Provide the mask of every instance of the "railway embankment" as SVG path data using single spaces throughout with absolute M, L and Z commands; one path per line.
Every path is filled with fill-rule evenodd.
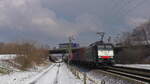
M 86 80 L 92 82 L 94 83 L 92 84 L 102 84 L 100 83 L 109 84 L 148 84 L 149 82 L 149 72 L 142 71 L 142 69 L 138 70 L 140 69 L 133 68 L 135 69 L 133 71 L 130 69 L 127 70 L 128 69 L 121 68 L 122 70 L 126 70 L 126 72 L 125 74 L 127 75 L 121 74 L 120 74 L 119 70 L 114 70 L 114 72 L 109 72 L 113 70 L 110 68 L 105 68 L 93 69 L 84 67 L 72 65 L 71 68 L 72 68 L 71 71 L 79 78 L 84 79 L 84 76 L 86 76 Z M 137 74 L 138 73 L 147 75 L 144 78 L 144 76 L 140 79 L 139 80 L 138 75 L 132 74 L 130 74 L 134 72 L 135 73 Z

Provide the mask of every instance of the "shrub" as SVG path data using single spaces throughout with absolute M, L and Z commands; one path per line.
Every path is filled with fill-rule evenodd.
M 48 58 L 48 49 L 43 48 L 39 47 L 38 48 L 35 44 L 29 43 L 23 43 L 21 44 L 17 44 L 17 46 L 15 46 L 15 52 L 17 55 L 17 56 L 14 61 L 22 66 L 18 68 L 21 68 L 19 69 L 26 70 L 28 68 L 30 68 L 36 65 L 38 65 L 46 63 L 46 62 Z

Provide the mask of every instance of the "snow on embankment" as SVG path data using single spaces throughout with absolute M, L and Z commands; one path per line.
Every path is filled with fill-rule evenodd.
M 5 73 L 5 70 L 7 70 L 6 74 L 8 72 L 17 71 L 21 71 L 15 67 L 19 66 L 20 66 L 20 65 L 14 62 L 13 59 L 18 56 L 15 54 L 0 54 L 0 70 L 3 69 Z
M 31 71 L 32 70 L 28 71 L 22 71 L 21 73 L 21 71 L 8 74 L 4 75 L 0 75 L 0 84 L 26 84 L 26 82 L 30 80 L 32 78 L 36 77 L 38 73 L 39 74 L 41 72 L 42 72 L 46 69 L 47 69 L 48 66 L 43 66 L 39 67 Z
M 13 73 L 5 75 L 1 75 L 0 78 L 0 82 L 1 80 L 0 84 L 24 84 L 25 81 L 29 78 L 35 75 L 36 74 L 38 73 L 36 72 L 16 72 L 14 73 Z
M 136 68 L 149 69 L 150 71 L 150 64 L 116 64 L 115 66 L 130 67 Z
M 0 54 L 0 60 L 8 60 L 13 59 L 18 55 L 14 54 Z
M 32 78 L 28 81 L 27 82 L 26 84 L 83 84 L 83 82 L 81 80 L 77 79 L 76 78 L 70 71 L 66 66 L 65 64 L 59 64 L 61 65 L 57 64 L 55 65 L 50 66 L 48 69 L 47 69 L 40 73 L 36 76 Z
M 5 75 L 0 75 L 0 79 L 1 83 L 0 84 L 83 84 L 83 81 L 80 80 L 75 77 L 72 73 L 67 67 L 65 64 L 61 63 L 56 63 L 58 64 L 53 64 L 46 68 L 42 67 L 43 70 L 29 71 L 24 71 L 26 72 L 21 71 L 12 73 Z
M 59 76 L 58 81 L 59 79 L 58 84 L 83 84 L 83 81 L 80 80 L 75 77 L 72 73 L 71 71 L 70 73 L 70 71 L 65 64 L 62 64 L 61 68 L 60 66 L 60 72 L 58 76 L 58 78 Z

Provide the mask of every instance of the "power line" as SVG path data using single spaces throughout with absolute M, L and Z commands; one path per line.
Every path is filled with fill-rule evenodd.
M 126 7 L 126 5 L 131 3 L 136 0 L 129 0 L 125 2 L 120 3 L 120 1 L 117 2 L 115 1 L 114 6 L 112 6 L 111 10 L 114 10 L 114 11 L 113 11 L 114 13 L 112 14 L 117 15 L 118 13 L 121 13 L 125 6 Z M 119 5 L 120 5 L 119 9 L 117 11 L 114 10 L 114 8 L 118 8 Z M 120 4 L 122 4 L 121 6 Z M 123 0 L 124 1 L 124 0 Z M 113 2 L 114 2 L 114 1 Z M 123 4 L 122 3 L 123 3 Z M 117 13 L 117 14 L 116 14 Z
M 127 10 L 128 11 L 123 14 L 127 16 L 131 11 L 132 11 L 138 7 L 142 5 L 148 1 L 150 0 L 145 1 L 147 0 L 142 0 L 141 2 L 137 4 L 131 9 Z
M 114 5 L 113 4 L 112 8 L 116 8 L 117 5 L 121 3 L 117 0 L 116 2 L 115 0 L 113 1 Z
M 126 11 L 122 10 L 125 9 L 123 7 L 121 8 L 120 9 L 118 12 L 117 11 L 115 15 L 120 15 L 118 16 L 122 15 L 126 15 L 125 16 L 129 15 L 130 12 L 138 7 L 143 4 L 147 2 L 145 0 L 141 0 L 139 3 L 135 4 L 133 8 L 129 9 Z M 133 2 L 133 0 L 129 0 L 131 1 L 126 2 L 128 3 L 124 6 L 127 7 L 126 5 L 128 4 L 134 3 Z M 134 1 L 138 1 L 136 0 L 134 0 Z M 150 0 L 146 0 L 148 1 Z
M 127 5 L 132 3 L 132 2 L 136 0 L 128 0 L 130 1 L 126 1 L 128 2 L 122 6 L 123 7 L 119 9 L 118 12 L 115 13 L 122 15 L 121 14 L 123 10 L 124 9 L 128 6 Z M 124 7 L 125 7 L 125 8 L 124 8 Z

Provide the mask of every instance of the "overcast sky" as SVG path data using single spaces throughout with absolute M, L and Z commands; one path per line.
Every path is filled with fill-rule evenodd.
M 68 36 L 72 35 L 74 36 L 76 41 L 81 43 L 84 44 L 92 42 L 96 40 L 97 39 L 96 34 L 96 32 L 100 32 L 105 31 L 108 35 L 112 35 L 114 37 L 119 33 L 126 31 L 130 31 L 132 29 L 137 25 L 142 23 L 148 20 L 150 16 L 150 0 L 0 0 L 0 41 L 4 41 L 8 42 L 22 39 L 39 41 L 40 42 L 54 45 L 60 43 L 66 42 Z

